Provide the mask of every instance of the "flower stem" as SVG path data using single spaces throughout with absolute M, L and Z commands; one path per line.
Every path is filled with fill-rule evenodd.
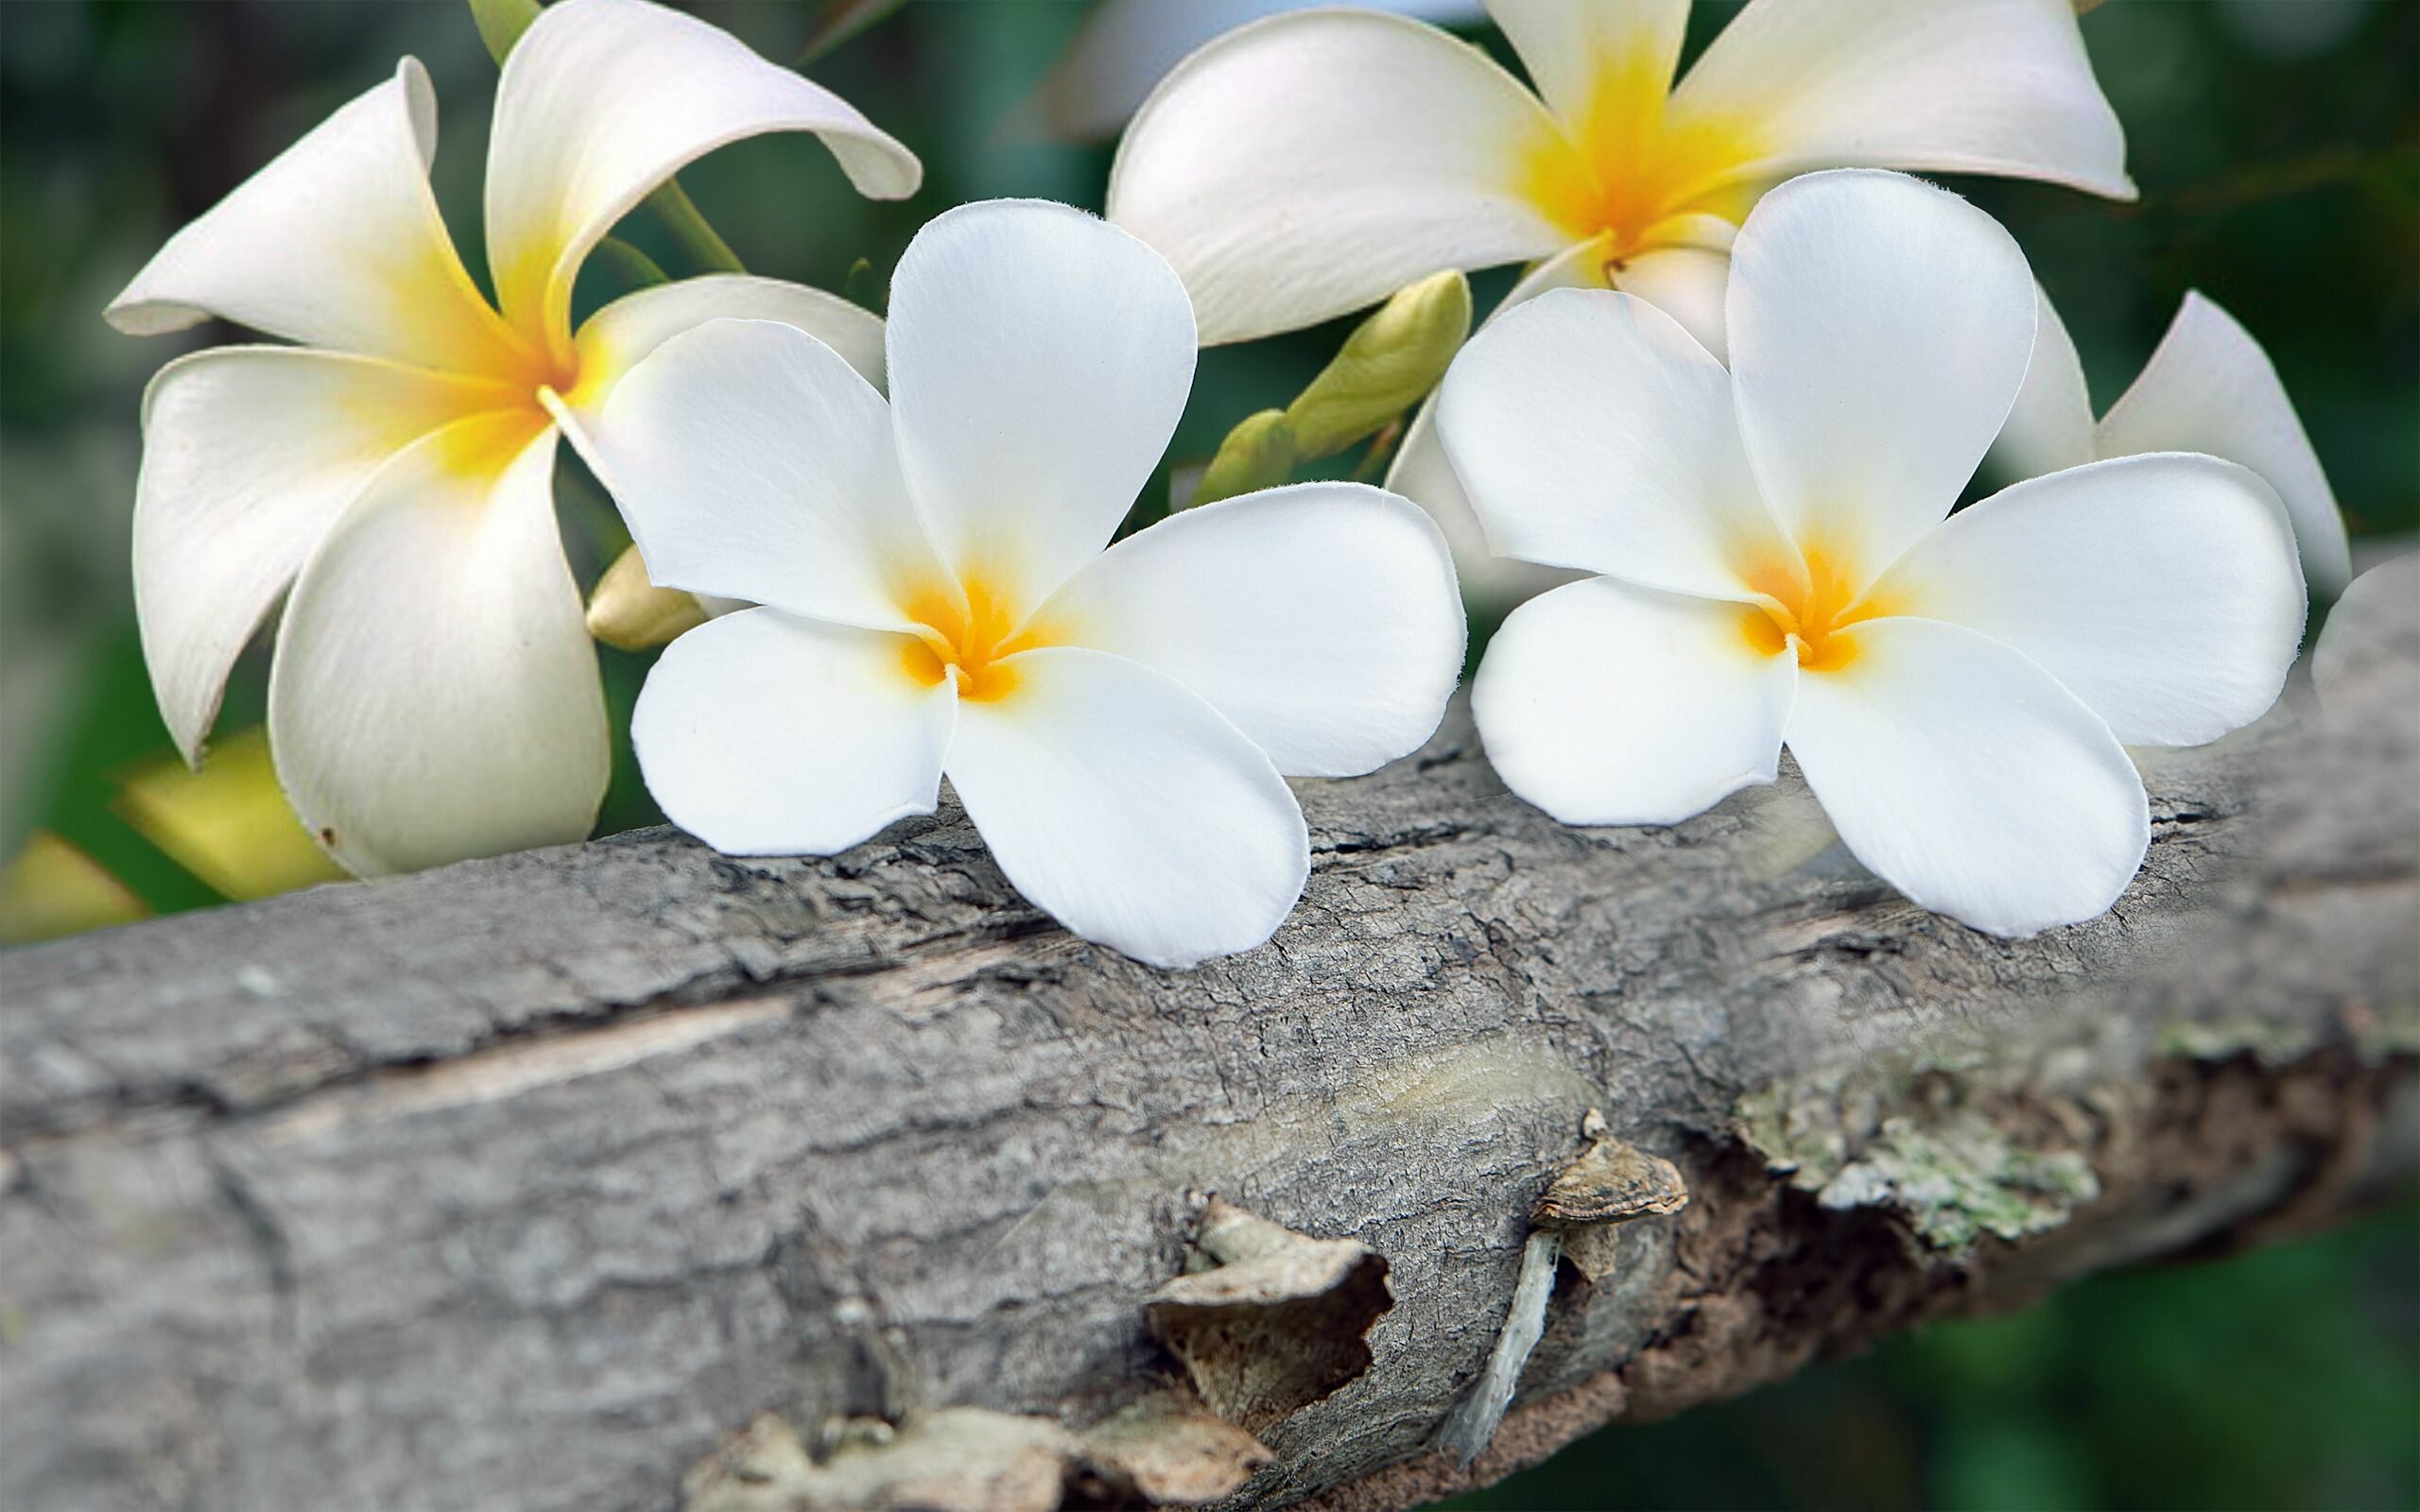
M 746 273 L 746 267 L 735 252 L 705 219 L 675 178 L 668 179 L 647 198 L 646 204 L 671 234 L 686 257 L 702 272 Z
M 618 237 L 607 236 L 597 244 L 594 255 L 611 269 L 617 278 L 633 289 L 647 287 L 669 282 L 669 275 L 640 249 Z

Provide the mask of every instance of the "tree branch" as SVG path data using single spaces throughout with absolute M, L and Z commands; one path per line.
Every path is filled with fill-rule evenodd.
M 2420 661 L 2406 637 L 2352 665 L 2323 717 L 2303 687 L 2264 725 L 2211 748 L 2145 756 L 2156 836 L 2143 874 L 2110 916 L 2027 942 L 1996 941 L 1914 909 L 1844 856 L 1794 776 L 1669 831 L 1570 832 L 1501 791 L 1460 712 L 1423 754 L 1360 782 L 1301 784 L 1316 857 L 1304 905 L 1268 948 L 1184 973 L 1158 973 L 1072 939 L 1015 898 L 954 805 L 830 861 L 734 862 L 662 831 L 164 920 L 9 954 L 0 1017 L 0 1505 L 1050 1506 L 1063 1496 L 1205 1499 L 1251 1476 L 1236 1504 L 1398 1508 L 1508 1471 L 1605 1420 L 1676 1412 L 1939 1312 L 2015 1303 L 2081 1272 L 2321 1222 L 2415 1161 Z M 1620 1143 L 1669 1157 L 1689 1195 L 1563 1230 L 1563 1263 L 1512 1415 L 1468 1472 L 1427 1446 L 1495 1347 L 1539 1194 L 1575 1155 L 1592 1108 Z

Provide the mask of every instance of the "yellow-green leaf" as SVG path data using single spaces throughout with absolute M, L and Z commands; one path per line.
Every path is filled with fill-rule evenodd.
M 164 755 L 136 769 L 123 782 L 112 810 L 173 860 L 224 896 L 237 901 L 263 898 L 345 877 L 344 871 L 318 847 L 290 807 L 278 784 L 265 729 L 255 726 L 210 746 L 199 770 L 189 769 L 175 756 Z
M 131 922 L 147 916 L 148 909 L 129 888 L 82 850 L 51 831 L 37 830 L 0 873 L 0 943 L 18 944 L 60 937 L 95 928 Z
M 476 29 L 495 62 L 500 67 L 524 31 L 536 20 L 541 9 L 539 0 L 468 0 Z

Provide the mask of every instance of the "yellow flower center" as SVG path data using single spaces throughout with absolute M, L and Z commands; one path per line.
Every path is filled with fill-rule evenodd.
M 605 378 L 614 365 L 574 342 L 565 318 L 544 306 L 505 313 L 481 297 L 457 266 L 460 303 L 454 318 L 467 322 L 458 344 L 462 358 L 453 375 L 465 386 L 463 418 L 479 423 L 459 425 L 447 449 L 447 463 L 468 474 L 493 475 L 555 422 L 540 397 L 548 388 L 576 408 L 594 397 L 580 388 L 584 379 L 593 387 Z
M 529 407 L 539 407 L 538 392 L 543 388 L 550 388 L 567 401 L 573 401 L 579 388 L 582 366 L 579 352 L 568 343 L 559 346 L 532 341 L 532 349 L 510 373 L 503 375 L 504 381 L 521 389 Z
M 1689 240 L 1688 215 L 1713 215 L 1737 225 L 1754 202 L 1756 187 L 1728 177 L 1757 153 L 1755 137 L 1742 123 L 1704 119 L 1675 122 L 1667 113 L 1667 83 L 1658 67 L 1641 59 L 1608 65 L 1580 119 L 1530 147 L 1518 175 L 1521 190 L 1547 218 L 1577 241 L 1602 240 L 1607 272 L 1639 252 Z
M 1020 678 L 1011 659 L 1020 653 L 1057 643 L 1058 639 L 1046 625 L 1020 622 L 1003 595 L 994 591 L 979 576 L 971 576 L 956 587 L 931 586 L 905 596 L 905 608 L 921 628 L 905 644 L 901 660 L 908 675 L 925 687 L 938 686 L 945 678 L 954 679 L 959 697 L 976 701 L 996 701 L 1014 692 Z
M 1794 644 L 1799 666 L 1809 672 L 1836 672 L 1854 662 L 1859 649 L 1855 636 L 1842 633 L 1858 624 L 1893 612 L 1881 600 L 1859 593 L 1859 583 L 1835 554 L 1808 548 L 1800 562 L 1771 558 L 1753 565 L 1744 575 L 1748 586 L 1765 596 L 1762 602 L 1741 607 L 1741 635 L 1757 654 L 1776 657 Z

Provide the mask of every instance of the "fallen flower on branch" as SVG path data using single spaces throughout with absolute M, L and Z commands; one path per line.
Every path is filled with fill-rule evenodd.
M 1898 174 L 1841 169 L 1802 178 L 1768 195 L 1740 232 L 1729 290 L 1730 371 L 1657 307 L 1619 292 L 1559 291 L 1512 312 L 1466 346 L 1441 390 L 1443 437 L 1500 551 L 1524 559 L 1606 574 L 1546 593 L 1512 612 L 1474 681 L 1473 709 L 1492 762 L 1513 791 L 1574 825 L 1674 823 L 1746 784 L 1772 782 L 1786 743 L 1852 853 L 1918 903 L 1993 933 L 2019 936 L 2105 912 L 2139 868 L 2151 833 L 2144 787 L 2123 746 L 2203 744 L 2259 716 L 2275 699 L 2300 643 L 2307 601 L 2291 527 L 2273 490 L 2249 470 L 2205 455 L 2169 454 L 2100 462 L 2023 483 L 1953 516 L 1949 510 L 2008 414 L 2034 346 L 2035 287 L 2021 250 L 1996 223 L 1955 196 Z
M 989 201 L 944 212 L 916 235 L 894 276 L 888 330 L 889 401 L 820 340 L 769 321 L 718 321 L 666 343 L 625 381 L 606 407 L 602 463 L 656 583 L 764 605 L 710 621 L 675 640 L 653 670 L 633 717 L 632 737 L 648 787 L 672 821 L 729 854 L 835 853 L 935 803 L 945 773 L 1011 883 L 1076 933 L 1157 966 L 1184 966 L 1266 941 L 1301 894 L 1310 859 L 1304 818 L 1282 775 L 1354 776 L 1411 751 L 1434 730 L 1460 673 L 1465 633 L 1451 559 L 1435 526 L 1409 503 L 1367 486 L 1323 482 L 1263 490 L 1184 511 L 1103 550 L 1164 451 L 1191 385 L 1197 345 L 1191 308 L 1171 268 L 1144 243 L 1082 211 L 1040 201 Z

